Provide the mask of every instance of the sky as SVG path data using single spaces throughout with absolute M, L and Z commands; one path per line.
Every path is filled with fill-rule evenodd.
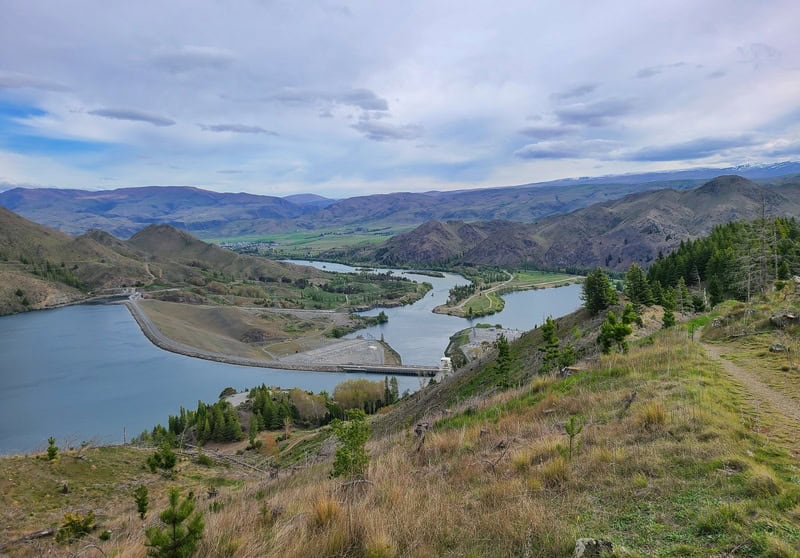
M 570 177 L 773 162 L 800 158 L 800 11 L 798 0 L 547 0 L 463 1 L 205 0 L 68 1 L 0 0 L 0 184 L 98 189 L 150 185 L 189 185 L 221 191 L 279 195 L 307 192 L 336 197 L 396 191 L 424 191 L 521 184 Z

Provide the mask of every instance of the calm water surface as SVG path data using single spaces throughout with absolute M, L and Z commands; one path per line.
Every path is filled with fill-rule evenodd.
M 191 358 L 156 348 L 141 332 L 126 307 L 119 305 L 97 306 L 83 305 L 0 317 L 0 453 L 22 452 L 44 447 L 49 436 L 56 436 L 60 445 L 78 444 L 83 440 L 114 443 L 122 441 L 124 427 L 129 437 L 160 422 L 165 424 L 168 414 L 175 414 L 180 406 L 195 407 L 198 400 L 214 402 L 226 386 L 244 389 L 263 383 L 289 388 L 296 387 L 317 392 L 324 390 L 332 391 L 336 384 L 355 377 L 380 378 L 374 375 L 293 371 L 245 367 Z M 398 376 L 401 391 L 419 389 L 419 378 Z
M 381 376 L 253 368 L 195 359 L 161 350 L 149 342 L 123 305 L 95 306 L 85 305 L 0 317 L 0 453 L 23 452 L 45 447 L 48 436 L 56 436 L 59 445 L 76 445 L 85 440 L 111 443 L 121 441 L 124 428 L 129 438 L 175 414 L 180 406 L 195 407 L 198 400 L 215 401 L 223 388 L 230 386 L 242 390 L 262 383 L 288 388 L 297 387 L 315 392 L 330 391 L 343 380 L 362 376 L 375 380 Z M 468 283 L 463 277 L 452 274 L 437 278 L 395 270 L 416 281 L 430 282 L 434 288 L 421 300 L 410 306 L 385 309 L 390 322 L 362 330 L 350 336 L 383 337 L 400 354 L 405 364 L 437 364 L 452 334 L 470 325 L 466 319 L 431 313 L 434 307 L 446 301 L 450 287 Z M 580 285 L 507 294 L 504 312 L 475 320 L 526 330 L 542 322 L 547 315 L 561 316 L 579 307 Z M 332 263 L 295 261 L 331 271 L 352 272 L 356 268 Z M 421 381 L 416 377 L 398 376 L 401 391 L 418 389 Z M 363 314 L 376 315 L 381 308 Z
M 393 273 L 400 274 L 416 281 L 432 283 L 433 288 L 425 298 L 410 306 L 383 309 L 379 308 L 362 313 L 373 316 L 384 310 L 389 318 L 387 323 L 370 327 L 349 335 L 348 337 L 369 336 L 378 339 L 382 336 L 401 356 L 404 364 L 417 364 L 430 365 L 437 364 L 443 355 L 451 335 L 473 323 L 484 322 L 522 330 L 529 330 L 544 322 L 547 316 L 559 317 L 576 310 L 580 305 L 581 286 L 577 284 L 556 288 L 513 292 L 502 296 L 506 303 L 502 312 L 470 321 L 463 318 L 432 313 L 433 308 L 447 301 L 449 291 L 453 286 L 468 284 L 467 280 L 460 275 L 446 274 L 444 278 L 435 278 L 394 269 Z M 302 260 L 292 260 L 290 262 L 340 272 L 355 272 L 356 268 L 341 264 Z

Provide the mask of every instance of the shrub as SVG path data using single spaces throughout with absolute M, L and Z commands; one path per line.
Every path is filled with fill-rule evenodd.
M 174 468 L 177 462 L 177 456 L 168 443 L 164 443 L 159 450 L 158 450 L 147 459 L 147 463 L 152 473 L 155 473 L 158 468 L 168 471 Z
M 58 452 L 58 448 L 55 444 L 55 438 L 53 437 L 48 438 L 47 457 L 49 461 L 53 461 L 57 458 Z
M 144 520 L 147 512 L 148 506 L 148 491 L 147 487 L 143 485 L 139 485 L 134 491 L 134 499 L 137 507 L 137 511 L 140 517 L 140 519 Z
M 203 534 L 204 526 L 202 515 L 195 512 L 195 505 L 193 499 L 189 498 L 180 500 L 178 488 L 172 488 L 169 492 L 169 507 L 159 515 L 164 528 L 155 525 L 147 528 L 145 532 L 149 556 L 156 558 L 185 558 L 193 555 Z
M 91 510 L 85 517 L 77 513 L 65 513 L 64 518 L 64 522 L 59 528 L 55 537 L 57 542 L 69 542 L 81 538 L 90 532 L 95 527 L 95 518 L 94 514 Z
M 331 427 L 340 444 L 336 450 L 334 464 L 331 476 L 336 477 L 343 476 L 351 479 L 361 477 L 365 474 L 369 459 L 365 447 L 370 434 L 370 426 L 366 419 L 365 413 L 358 408 L 347 411 L 348 421 L 335 420 L 331 423 Z

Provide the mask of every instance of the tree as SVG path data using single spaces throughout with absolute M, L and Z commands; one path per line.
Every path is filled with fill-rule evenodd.
M 191 556 L 195 553 L 198 543 L 202 537 L 204 528 L 204 523 L 201 513 L 195 513 L 195 505 L 193 499 L 187 498 L 180 500 L 179 489 L 171 488 L 169 492 L 169 507 L 159 515 L 164 527 L 154 526 L 148 527 L 145 532 L 148 550 L 148 556 L 156 558 L 186 558 Z
M 155 473 L 158 468 L 164 469 L 166 471 L 173 469 L 177 463 L 177 459 L 176 455 L 169 444 L 165 442 L 156 452 L 147 459 L 147 463 L 152 473 Z
M 630 326 L 618 320 L 617 315 L 613 312 L 608 312 L 606 319 L 602 325 L 598 339 L 603 353 L 606 354 L 610 353 L 612 348 L 615 346 L 622 352 L 627 352 L 628 346 L 625 339 L 632 331 Z
M 545 373 L 551 372 L 558 362 L 559 356 L 559 339 L 557 333 L 557 324 L 549 315 L 541 328 L 543 343 L 539 350 L 543 355 L 543 359 L 541 371 Z
M 391 402 L 393 403 L 398 401 L 400 397 L 399 388 L 397 377 L 393 376 L 390 380 L 390 388 Z
M 505 336 L 501 334 L 497 340 L 496 345 L 498 352 L 496 360 L 496 370 L 499 375 L 505 378 L 510 374 L 511 368 L 511 357 L 509 344 Z
M 567 343 L 559 353 L 559 357 L 558 364 L 560 368 L 568 367 L 575 363 L 577 358 L 575 352 L 573 345 L 571 343 Z
M 626 325 L 630 325 L 634 323 L 640 326 L 643 326 L 643 322 L 641 317 L 632 303 L 627 303 L 624 308 L 621 320 Z
M 624 283 L 624 292 L 636 309 L 642 305 L 650 305 L 653 301 L 653 295 L 647 280 L 643 271 L 637 264 L 633 263 L 626 273 Z
M 48 439 L 47 456 L 49 461 L 53 461 L 57 458 L 58 452 L 58 448 L 55 444 L 56 441 L 54 437 L 49 437 Z
M 664 292 L 662 305 L 664 310 L 662 321 L 662 325 L 664 329 L 674 326 L 676 322 L 675 321 L 674 311 L 675 307 L 675 296 L 672 289 L 666 289 Z
M 693 307 L 691 295 L 688 290 L 686 283 L 683 277 L 679 277 L 678 284 L 675 290 L 675 297 L 677 304 L 677 309 L 683 313 L 689 313 L 693 311 Z
M 148 491 L 147 487 L 143 485 L 138 485 L 134 491 L 134 499 L 137 507 L 137 511 L 140 517 L 140 519 L 144 520 L 148 509 Z
M 618 299 L 616 291 L 611 284 L 607 275 L 602 269 L 598 268 L 588 274 L 583 284 L 582 298 L 586 307 L 592 315 L 595 315 L 604 309 L 616 303 Z
M 256 448 L 256 437 L 258 432 L 258 428 L 257 421 L 254 414 L 250 421 L 249 432 L 249 444 L 251 448 Z
M 339 443 L 335 453 L 335 458 L 331 477 L 344 477 L 350 479 L 363 478 L 369 461 L 365 446 L 370 434 L 370 426 L 366 419 L 366 414 L 360 409 L 351 409 L 347 411 L 347 421 L 336 419 L 331 422 L 331 427 Z

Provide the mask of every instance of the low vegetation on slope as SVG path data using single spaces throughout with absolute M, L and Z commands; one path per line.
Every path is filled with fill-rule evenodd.
M 533 375 L 524 359 L 537 353 L 542 339 L 532 333 L 511 345 L 509 378 L 498 377 L 497 362 L 490 362 L 463 377 L 457 375 L 436 386 L 444 405 L 428 409 L 423 427 L 378 428 L 378 437 L 368 445 L 370 462 L 364 483 L 329 479 L 330 461 L 312 465 L 287 479 L 263 480 L 242 474 L 241 482 L 223 482 L 216 499 L 199 498 L 197 505 L 206 515 L 205 533 L 197 554 L 207 556 L 568 556 L 580 537 L 598 537 L 613 543 L 617 555 L 654 556 L 796 556 L 800 548 L 800 488 L 797 458 L 756 431 L 757 415 L 737 388 L 697 343 L 690 342 L 684 328 L 669 328 L 635 342 L 627 354 L 612 352 L 566 378 Z M 69 471 L 44 466 L 50 479 L 36 501 L 22 501 L 17 492 L 3 490 L 4 508 L 25 516 L 44 500 L 71 502 L 62 509 L 99 510 L 111 540 L 95 541 L 107 555 L 144 556 L 143 522 L 135 518 L 133 496 L 127 501 L 111 488 L 115 481 L 98 478 L 95 490 L 107 491 L 109 504 L 76 490 L 68 499 L 57 494 L 63 476 L 69 483 Z M 43 469 L 30 458 L 3 459 L 3 468 L 14 463 L 13 483 L 25 485 L 27 473 Z M 126 486 L 148 481 L 161 504 L 165 484 L 144 470 L 133 468 Z M 86 475 L 101 469 L 102 451 L 75 465 Z M 407 422 L 401 410 L 413 403 L 406 399 L 381 417 L 385 422 Z M 188 489 L 196 475 L 186 461 L 173 483 Z M 13 552 L 24 556 L 35 547 L 18 545 Z M 76 551 L 88 543 L 84 540 L 62 550 Z M 497 384 L 519 386 L 492 392 Z M 142 460 L 132 449 L 129 460 Z

